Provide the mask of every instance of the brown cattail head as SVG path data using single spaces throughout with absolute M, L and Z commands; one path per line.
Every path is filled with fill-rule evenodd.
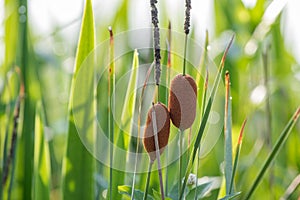
M 161 103 L 157 103 L 148 111 L 145 130 L 144 132 L 144 136 L 143 140 L 144 146 L 149 155 L 151 162 L 153 162 L 156 158 L 156 152 L 153 127 L 152 121 L 152 112 L 154 108 L 155 110 L 156 122 L 157 124 L 158 140 L 160 152 L 160 155 L 163 151 L 165 146 L 167 145 L 169 137 L 170 127 L 170 116 L 168 111 L 165 105 Z
M 181 130 L 184 130 L 192 126 L 193 123 L 196 115 L 197 93 L 197 86 L 193 78 L 190 76 L 186 74 L 186 75 L 179 74 L 172 80 L 170 88 L 169 101 L 169 111 L 171 119 L 174 125 Z

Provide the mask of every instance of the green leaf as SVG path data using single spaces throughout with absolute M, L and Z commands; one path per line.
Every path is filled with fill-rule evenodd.
M 234 199 L 240 196 L 241 194 L 241 192 L 237 192 L 237 193 L 231 195 L 225 196 L 226 197 L 219 199 L 222 200 L 229 200 Z
M 289 121 L 284 129 L 281 133 L 274 146 L 267 158 L 261 169 L 258 174 L 248 193 L 247 194 L 245 199 L 250 199 L 250 198 L 253 194 L 255 190 L 258 186 L 262 179 L 266 171 L 270 165 L 271 163 L 276 157 L 278 153 L 282 146 L 286 141 L 291 132 L 292 129 L 295 125 L 299 117 L 300 113 L 300 107 L 298 107 L 294 114 Z
M 234 37 L 233 35 L 224 53 L 219 66 L 218 73 L 213 86 L 212 91 L 208 100 L 207 107 L 206 105 L 203 117 L 201 121 L 199 130 L 193 147 L 192 156 L 191 156 L 187 166 L 184 181 L 183 186 L 181 189 L 180 200 L 183 197 L 188 177 L 191 172 L 198 149 L 200 145 L 201 141 L 208 119 L 212 105 L 213 102 L 219 85 L 224 67 L 225 62 L 228 51 L 233 41 Z
M 94 34 L 94 20 L 91 0 L 86 0 L 83 16 L 81 28 L 77 50 L 75 63 L 74 74 L 72 80 L 69 109 L 69 122 L 67 144 L 67 148 L 64 160 L 63 161 L 63 184 L 62 188 L 63 194 L 63 199 L 94 199 L 94 180 L 93 176 L 94 172 L 94 159 L 82 142 L 79 135 L 84 133 L 84 137 L 88 139 L 94 138 L 95 130 L 95 122 L 94 117 L 96 113 L 95 110 L 95 103 L 93 91 L 94 91 L 94 71 L 93 58 L 91 55 L 88 60 L 92 63 L 86 63 L 87 65 L 82 66 L 84 61 L 94 48 L 95 37 Z M 80 73 L 86 73 L 84 77 L 80 77 L 84 80 L 79 80 L 81 83 L 76 85 L 76 80 L 81 66 L 83 69 Z M 76 124 L 74 117 L 74 112 L 76 112 Z
M 212 184 L 212 182 L 209 182 L 199 185 L 196 187 L 190 190 L 186 197 L 186 200 L 202 199 L 200 198 L 204 197 L 205 193 L 207 193 L 209 190 Z M 195 195 L 197 195 L 196 197 L 195 199 Z
M 41 199 L 45 200 L 50 199 L 50 180 L 51 172 L 50 165 L 51 167 L 50 160 L 49 149 L 48 144 L 45 139 L 44 125 L 45 119 L 44 121 L 43 110 L 40 101 L 37 105 L 36 109 L 35 126 L 35 138 L 34 153 L 35 151 L 34 158 L 34 199 L 38 200 Z
M 243 136 L 244 129 L 247 121 L 247 119 L 245 119 L 242 125 L 239 136 L 237 145 L 236 150 L 234 163 L 233 168 L 232 177 L 231 177 L 229 193 L 230 193 L 231 195 L 233 186 L 234 182 L 234 179 L 238 163 L 240 152 Z
M 132 192 L 132 187 L 127 185 L 120 185 L 122 186 L 118 186 L 118 189 L 119 193 L 130 197 Z M 135 198 L 133 199 L 138 200 L 142 200 L 144 195 L 144 192 L 143 192 L 139 190 L 134 190 L 134 196 Z M 147 196 L 149 200 L 154 200 L 154 198 L 150 195 L 148 194 Z
M 5 30 L 4 37 L 5 50 L 4 57 L 4 66 L 0 68 L 1 73 L 4 73 L 1 75 L 5 76 L 5 75 L 13 65 L 14 62 L 16 58 L 17 50 L 17 43 L 19 27 L 19 19 L 18 10 L 19 8 L 18 1 L 14 0 L 6 0 L 4 1 L 5 11 L 5 15 L 4 32 Z
M 155 200 L 161 200 L 162 199 L 161 194 L 162 193 L 160 193 L 154 189 L 152 189 L 153 193 L 153 196 Z M 163 198 L 166 200 L 173 200 L 171 198 L 167 197 Z
M 225 153 L 224 151 L 225 169 L 225 179 L 226 191 L 226 195 L 230 195 L 231 178 L 233 173 L 232 158 L 232 107 L 231 109 L 232 103 L 230 91 L 230 78 L 228 70 L 225 75 L 225 91 L 226 89 L 225 96 L 225 111 L 224 130 L 225 142 L 224 147 Z

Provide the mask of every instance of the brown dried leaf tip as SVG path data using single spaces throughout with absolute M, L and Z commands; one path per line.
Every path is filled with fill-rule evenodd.
M 154 108 L 155 110 L 156 122 L 157 124 L 158 138 L 160 153 L 161 155 L 164 149 L 164 148 L 168 143 L 169 136 L 170 130 L 170 116 L 168 111 L 165 105 L 161 103 L 157 103 L 148 111 L 145 130 L 144 132 L 144 136 L 143 141 L 146 152 L 147 151 L 152 162 L 156 159 L 156 152 L 153 128 L 152 119 L 152 112 Z
M 196 115 L 197 92 L 197 86 L 193 78 L 190 76 L 186 74 L 185 76 L 181 74 L 179 74 L 172 80 L 170 88 L 169 101 L 169 109 L 170 117 L 174 125 L 181 130 L 184 130 L 192 126 L 193 123 Z

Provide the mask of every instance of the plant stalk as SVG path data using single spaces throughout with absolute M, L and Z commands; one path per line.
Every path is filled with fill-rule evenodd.
M 147 200 L 148 192 L 149 185 L 150 181 L 151 174 L 153 163 L 150 158 L 149 164 L 147 178 L 146 182 L 146 186 L 144 195 L 143 200 Z
M 182 149 L 183 137 L 182 139 L 184 131 L 180 130 L 179 139 L 179 180 L 178 178 L 179 184 L 178 183 L 179 187 L 179 192 L 181 191 L 182 185 L 182 165 L 183 163 L 182 158 L 183 160 L 182 155 Z
M 113 92 L 115 84 L 115 76 L 114 69 L 115 71 L 114 60 L 114 42 L 112 28 L 110 27 L 108 28 L 110 35 L 110 60 L 108 84 L 108 128 L 110 143 L 109 147 L 110 146 L 109 150 L 110 154 L 110 161 L 109 180 L 109 198 L 110 200 L 113 194 L 112 195 L 113 169 L 112 167 L 113 163 L 113 155 L 114 135 L 114 123 L 113 114 L 115 102 L 114 103 L 115 99 L 113 95 Z
M 162 199 L 163 200 L 165 199 L 164 194 L 163 184 L 162 175 L 161 163 L 160 156 L 160 151 L 158 137 L 157 124 L 156 120 L 156 116 L 155 111 L 154 104 L 153 102 L 152 117 L 152 121 L 154 137 L 155 142 L 156 156 L 157 161 L 158 165 L 159 178 L 160 184 L 161 197 Z
M 188 34 L 186 34 L 185 37 L 184 54 L 183 69 L 183 76 L 185 76 L 186 72 L 186 60 L 187 48 L 187 44 Z

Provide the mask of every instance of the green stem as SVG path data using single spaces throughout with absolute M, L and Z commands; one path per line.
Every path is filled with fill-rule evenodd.
M 183 69 L 183 76 L 185 76 L 186 72 L 186 61 L 187 47 L 187 42 L 188 34 L 186 34 L 185 37 L 184 54 Z
M 110 156 L 110 162 L 109 179 L 110 177 L 109 184 L 109 199 L 111 199 L 113 194 L 112 189 L 113 191 L 113 167 L 112 169 L 113 163 L 113 155 L 114 135 L 114 122 L 113 115 L 115 103 L 115 100 L 113 92 L 115 84 L 115 74 L 114 69 L 115 71 L 114 54 L 114 41 L 112 29 L 113 28 L 109 27 L 110 39 L 110 65 L 108 73 L 109 73 L 108 87 L 108 116 L 109 114 L 108 121 L 108 128 L 110 143 L 110 150 L 109 148 Z
M 183 163 L 182 158 L 182 146 L 183 140 L 182 136 L 183 138 L 183 132 L 185 131 L 180 130 L 179 139 L 179 181 L 178 179 L 179 183 L 179 192 L 181 191 L 182 185 L 182 161 Z
M 152 168 L 153 162 L 150 160 L 148 171 L 146 183 L 145 193 L 144 194 L 143 200 L 146 200 L 148 195 L 148 191 L 150 180 Z
M 156 119 L 156 115 L 154 106 L 154 102 L 153 104 L 152 116 L 153 124 L 152 122 L 153 127 L 153 131 L 154 135 L 155 145 L 156 157 L 158 165 L 159 178 L 160 184 L 161 197 L 162 199 L 163 200 L 165 199 L 164 196 L 163 182 L 162 177 L 162 173 L 160 157 L 160 151 L 158 137 L 157 124 Z

